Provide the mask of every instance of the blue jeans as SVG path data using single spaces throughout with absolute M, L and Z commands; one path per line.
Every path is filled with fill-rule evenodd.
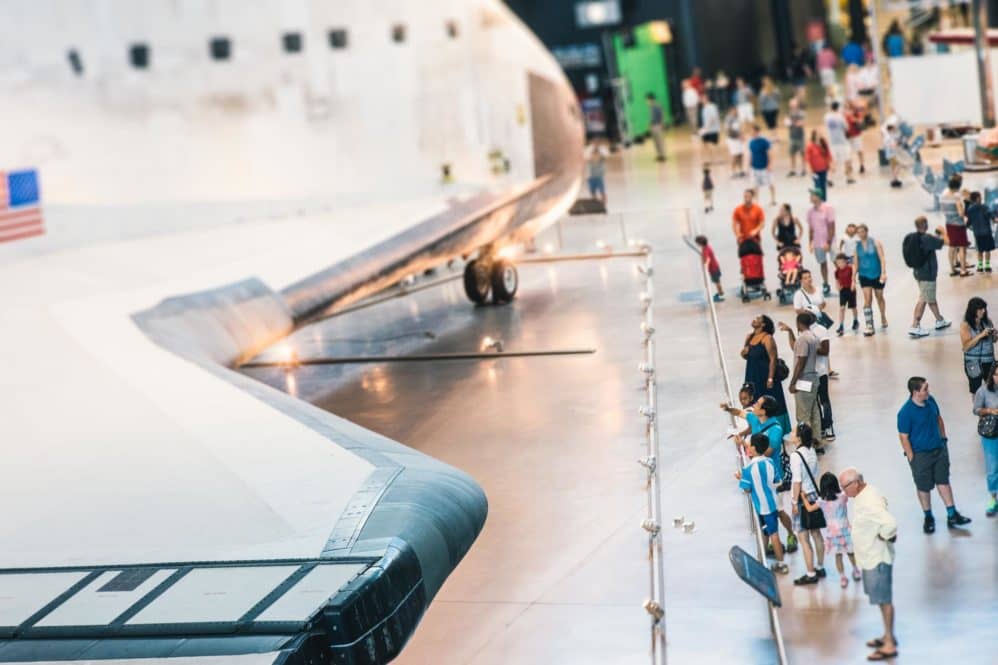
M 984 452 L 988 492 L 994 494 L 998 493 L 998 438 L 981 438 L 982 444 Z
M 827 171 L 814 172 L 813 181 L 814 187 L 820 191 L 822 200 L 827 202 Z

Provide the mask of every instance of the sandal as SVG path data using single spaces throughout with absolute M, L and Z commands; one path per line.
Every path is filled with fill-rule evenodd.
M 899 655 L 899 651 L 895 651 L 890 653 L 884 652 L 879 649 L 868 655 L 867 660 L 870 661 L 881 661 L 897 657 Z
M 883 640 L 879 638 L 875 638 L 866 642 L 866 646 L 872 648 L 877 648 L 877 649 L 881 648 L 884 644 Z M 895 638 L 895 646 L 899 645 L 897 638 Z
M 965 271 L 961 273 L 960 276 L 963 277 L 971 276 L 971 273 L 967 271 Z

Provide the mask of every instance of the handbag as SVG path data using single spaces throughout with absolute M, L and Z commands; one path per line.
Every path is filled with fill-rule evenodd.
M 788 366 L 782 358 L 777 358 L 774 376 L 775 381 L 781 382 L 787 379 L 790 373 Z
M 802 499 L 798 496 L 798 501 L 801 526 L 803 530 L 818 530 L 827 526 L 824 514 L 820 507 L 816 506 L 814 510 L 808 510 L 804 504 Z M 802 455 L 798 449 L 797 453 L 801 460 L 803 466 L 812 482 L 816 490 L 818 486 L 803 455 Z
M 984 438 L 998 438 L 998 416 L 989 414 L 987 415 L 980 416 L 978 424 L 978 434 Z
M 973 379 L 981 377 L 982 373 L 982 368 L 980 362 L 976 359 L 967 359 L 965 362 L 965 372 L 968 378 Z
M 815 313 L 816 322 L 824 328 L 829 329 L 834 325 L 833 319 L 826 313 L 818 308 L 816 315 Z M 807 293 L 801 289 L 801 292 L 807 300 L 808 304 L 814 307 L 814 305 Z

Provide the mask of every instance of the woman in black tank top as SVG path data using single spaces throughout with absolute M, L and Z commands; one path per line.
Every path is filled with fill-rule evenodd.
M 777 249 L 779 250 L 787 246 L 799 246 L 801 237 L 803 233 L 803 229 L 800 221 L 793 215 L 789 204 L 782 204 L 779 215 L 774 220 L 772 228 L 772 234 L 777 244 Z

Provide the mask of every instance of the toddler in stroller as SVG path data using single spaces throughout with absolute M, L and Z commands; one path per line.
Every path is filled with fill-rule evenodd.
M 742 242 L 739 246 L 738 251 L 743 282 L 740 291 L 742 301 L 746 303 L 754 298 L 771 299 L 771 295 L 765 286 L 765 279 L 763 263 L 763 253 L 758 238 L 750 237 Z
M 791 244 L 782 248 L 778 254 L 778 259 L 780 286 L 777 293 L 780 304 L 785 304 L 792 301 L 794 294 L 800 287 L 800 272 L 802 265 L 802 257 L 799 247 Z

